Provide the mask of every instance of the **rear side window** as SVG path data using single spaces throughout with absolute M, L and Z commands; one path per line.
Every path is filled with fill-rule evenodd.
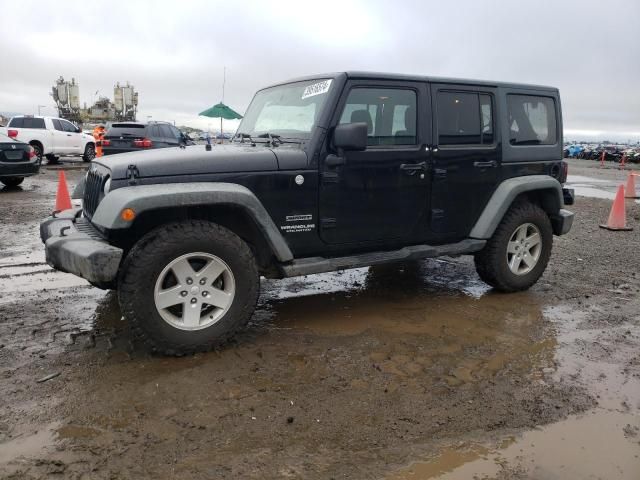
M 146 134 L 146 130 L 145 125 L 131 124 L 113 124 L 108 130 L 105 135 L 109 137 L 127 137 L 144 138 Z
M 470 92 L 462 92 L 440 91 L 437 97 L 437 119 L 438 145 L 457 145 L 490 144 L 494 141 L 494 122 L 492 95 Z
M 45 122 L 43 118 L 19 117 L 21 118 L 14 118 L 10 123 L 9 127 L 22 128 L 41 129 L 45 129 Z
M 557 125 L 555 103 L 554 98 L 538 96 L 508 94 L 507 99 L 509 115 L 510 145 L 553 145 L 557 143 Z
M 417 121 L 417 99 L 415 91 L 406 89 L 358 88 L 354 88 L 349 94 L 339 124 L 349 123 L 364 122 L 368 124 L 368 145 L 415 145 L 417 141 L 416 127 Z

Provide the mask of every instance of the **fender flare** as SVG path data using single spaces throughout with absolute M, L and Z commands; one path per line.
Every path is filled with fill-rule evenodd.
M 556 193 L 553 197 L 553 207 L 556 211 L 552 214 L 557 214 L 564 204 L 563 198 L 562 187 L 559 181 L 554 178 L 547 175 L 531 175 L 529 176 L 515 177 L 502 181 L 494 192 L 491 197 L 470 233 L 469 237 L 477 239 L 490 239 L 500 222 L 516 197 L 521 194 L 526 192 L 544 190 L 550 190 Z
M 255 195 L 248 189 L 241 185 L 230 183 L 216 182 L 202 183 L 189 183 L 142 185 L 119 188 L 108 193 L 100 203 L 92 218 L 92 223 L 99 227 L 109 230 L 120 230 L 128 228 L 132 225 L 121 219 L 120 212 L 126 208 L 131 208 L 138 215 L 144 212 L 162 208 L 215 205 L 230 205 L 241 208 L 253 218 L 279 262 L 287 262 L 293 260 L 293 255 L 288 245 L 264 207 Z

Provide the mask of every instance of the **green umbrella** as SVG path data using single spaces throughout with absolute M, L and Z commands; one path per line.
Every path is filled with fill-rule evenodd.
M 228 106 L 223 103 L 219 103 L 204 111 L 199 113 L 199 115 L 208 117 L 213 118 L 220 118 L 221 126 L 221 135 L 222 133 L 222 120 L 224 119 L 231 120 L 244 118 Z

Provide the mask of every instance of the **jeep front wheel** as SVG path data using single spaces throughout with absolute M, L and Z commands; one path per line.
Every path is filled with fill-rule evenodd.
M 249 321 L 255 307 L 259 291 L 259 275 L 254 255 L 246 243 L 231 231 L 219 225 L 202 220 L 170 224 L 156 229 L 142 238 L 129 253 L 122 267 L 118 289 L 119 300 L 123 314 L 130 322 L 135 333 L 142 338 L 154 349 L 170 355 L 188 354 L 208 350 L 223 345 Z
M 481 279 L 498 290 L 508 292 L 526 290 L 536 283 L 545 270 L 550 257 L 553 240 L 552 226 L 548 217 L 544 210 L 536 204 L 521 202 L 511 207 L 482 251 L 478 252 L 475 256 L 476 269 Z

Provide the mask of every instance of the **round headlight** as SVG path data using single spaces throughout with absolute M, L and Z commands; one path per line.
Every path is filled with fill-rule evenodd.
M 111 178 L 109 177 L 106 181 L 104 185 L 103 191 L 105 195 L 109 192 L 111 185 Z

